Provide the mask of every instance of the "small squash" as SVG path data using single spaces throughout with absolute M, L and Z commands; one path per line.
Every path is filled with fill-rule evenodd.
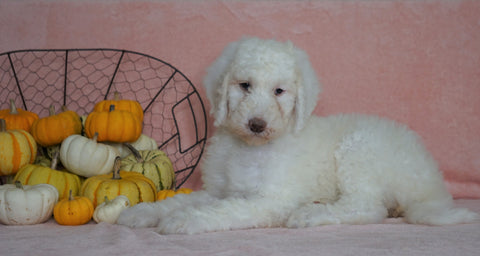
M 73 191 L 73 195 L 78 195 L 82 182 L 79 176 L 64 170 L 55 170 L 58 160 L 58 152 L 51 162 L 51 166 L 47 167 L 40 165 L 28 164 L 22 167 L 19 171 L 14 177 L 14 181 L 19 181 L 23 184 L 29 185 L 44 184 L 48 184 L 52 185 L 57 188 L 59 194 L 59 198 L 62 199 L 68 197 L 69 191 Z
M 34 162 L 37 151 L 37 145 L 32 135 L 24 130 L 6 130 L 5 120 L 0 119 L 0 176 L 14 174 L 18 172 L 20 168 L 26 165 Z
M 154 150 L 158 149 L 158 145 L 156 141 L 152 138 L 144 134 L 141 134 L 139 138 L 134 142 L 130 143 L 136 150 Z M 105 144 L 115 147 L 119 152 L 121 158 L 125 158 L 126 157 L 132 153 L 130 149 L 123 143 L 115 143 L 105 142 Z
M 54 218 L 59 224 L 64 225 L 82 225 L 90 221 L 93 215 L 94 211 L 94 207 L 92 203 L 88 198 L 79 196 L 74 197 L 70 190 L 68 198 L 64 198 L 55 205 L 53 215 L 54 213 Z
M 81 134 L 82 126 L 80 118 L 76 112 L 64 109 L 64 111 L 58 114 L 55 114 L 55 109 L 53 105 L 50 108 L 50 116 L 38 119 L 33 122 L 31 129 L 31 133 L 39 145 L 46 147 L 55 145 L 61 143 L 64 139 L 73 134 Z
M 97 103 L 94 107 L 94 112 L 108 112 L 110 109 L 110 105 L 114 105 L 116 110 L 121 110 L 130 112 L 137 116 L 141 122 L 143 122 L 144 112 L 143 114 L 143 109 L 138 101 L 133 100 L 121 99 L 121 96 L 119 92 L 115 92 L 114 95 L 114 99 L 112 100 L 104 100 Z
M 72 135 L 66 138 L 62 143 L 60 149 L 60 159 L 65 168 L 71 172 L 84 177 L 91 177 L 97 175 L 107 174 L 112 170 L 115 159 L 119 154 L 117 149 L 108 145 L 97 143 L 97 134 L 95 134 L 92 140 L 80 135 Z
M 174 190 L 166 189 L 158 191 L 157 195 L 157 199 L 155 200 L 160 201 L 161 201 L 169 197 L 174 197 L 176 193 L 175 192 Z
M 126 196 L 120 195 L 112 200 L 110 200 L 106 197 L 104 202 L 97 206 L 93 214 L 93 218 L 97 223 L 102 222 L 106 222 L 112 224 L 116 223 L 119 216 L 122 211 L 130 207 L 130 201 Z
M 188 188 L 181 188 L 175 191 L 173 190 L 162 190 L 157 193 L 157 201 L 161 201 L 169 197 L 173 197 L 178 194 L 189 194 L 194 191 L 193 190 Z
M 8 225 L 26 225 L 42 223 L 48 220 L 52 215 L 53 209 L 58 200 L 58 192 L 56 188 L 47 184 L 40 184 L 32 186 L 26 185 L 22 186 L 20 182 L 16 182 L 15 184 L 8 184 L 0 186 L 0 223 Z
M 10 109 L 0 110 L 0 119 L 4 119 L 6 122 L 6 130 L 12 130 L 21 129 L 29 132 L 33 122 L 39 118 L 37 114 L 35 113 L 18 108 L 16 108 L 14 99 L 10 99 Z
M 116 157 L 112 174 L 100 175 L 94 176 L 87 179 L 82 186 L 80 194 L 91 200 L 95 207 L 103 203 L 106 197 L 110 199 L 117 197 L 119 195 L 123 195 L 128 198 L 133 206 L 140 202 L 155 202 L 156 190 L 154 183 L 152 181 L 141 174 L 134 172 L 121 171 L 120 166 L 121 162 L 120 157 Z
M 173 188 L 175 185 L 175 174 L 173 166 L 170 160 L 164 152 L 160 150 L 143 150 L 139 151 L 134 148 L 129 144 L 125 143 L 126 146 L 131 150 L 132 154 L 123 159 L 121 167 L 122 170 L 140 173 L 153 181 L 156 187 L 157 191 Z
M 189 188 L 178 188 L 180 189 L 176 190 L 176 194 L 189 194 L 193 192 L 193 190 Z
M 142 121 L 137 116 L 130 112 L 121 110 L 116 110 L 114 105 L 110 105 L 110 111 L 106 112 L 91 112 L 87 117 L 85 125 L 85 132 L 88 138 L 93 138 L 94 134 L 98 132 L 98 141 L 101 142 L 107 141 L 112 142 L 119 142 L 119 143 L 136 141 L 140 136 L 142 132 Z

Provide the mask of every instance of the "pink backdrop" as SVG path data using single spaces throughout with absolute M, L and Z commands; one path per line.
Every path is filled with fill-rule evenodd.
M 315 113 L 322 115 L 345 112 L 358 112 L 382 115 L 406 123 L 421 135 L 427 147 L 438 161 L 449 188 L 455 197 L 480 197 L 480 1 L 273 1 L 118 1 L 19 1 L 5 0 L 0 3 L 0 52 L 34 48 L 119 48 L 145 53 L 169 62 L 183 72 L 195 84 L 206 102 L 201 82 L 206 68 L 215 58 L 226 44 L 247 35 L 291 41 L 308 52 L 325 88 Z M 201 186 L 198 170 L 185 185 L 196 188 Z

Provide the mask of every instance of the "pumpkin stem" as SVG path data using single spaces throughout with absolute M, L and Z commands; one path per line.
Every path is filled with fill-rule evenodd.
M 98 136 L 98 132 L 95 132 L 95 133 L 92 139 L 94 142 L 97 142 Z
M 54 151 L 54 153 L 52 157 L 50 168 L 51 169 L 55 170 L 57 166 L 58 162 L 58 157 L 59 159 L 60 152 L 57 146 Z
M 117 91 L 115 91 L 114 94 L 114 100 L 116 101 L 121 100 L 121 96 L 119 92 Z
M 121 162 L 121 158 L 118 156 L 117 156 L 114 161 L 113 172 L 113 174 L 112 179 L 117 180 L 121 179 L 121 177 L 119 173 L 120 171 Z
M 70 201 L 74 200 L 74 198 L 72 190 L 69 190 L 69 195 L 68 200 Z
M 109 112 L 111 112 L 115 110 L 115 105 L 113 104 L 111 104 L 109 108 Z
M 109 202 L 109 200 L 107 196 L 104 196 L 104 200 L 105 204 L 108 204 Z
M 49 158 L 46 147 L 41 146 L 40 145 L 39 150 L 40 155 L 45 157 L 49 159 Z
M 12 99 L 10 99 L 10 114 L 14 115 L 15 114 L 19 114 L 19 113 L 15 105 L 15 101 Z
M 68 111 L 67 107 L 64 105 L 63 104 L 61 108 L 62 112 L 64 112 Z
M 55 114 L 55 107 L 52 103 L 52 105 L 50 105 L 49 110 L 49 116 L 54 116 Z
M 136 159 L 137 162 L 139 163 L 143 163 L 144 161 L 144 160 L 137 149 L 134 148 L 131 144 L 127 143 L 123 143 L 123 145 L 127 147 L 132 153 Z
M 0 132 L 5 132 L 6 130 L 6 121 L 4 119 L 0 119 Z
M 23 189 L 23 186 L 21 182 L 17 180 L 16 182 L 15 180 L 15 184 L 16 188 Z

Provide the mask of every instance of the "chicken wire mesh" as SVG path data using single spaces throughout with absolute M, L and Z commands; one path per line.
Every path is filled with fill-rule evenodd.
M 9 100 L 13 99 L 17 107 L 37 113 L 41 117 L 48 116 L 49 106 L 53 104 L 58 110 L 63 105 L 81 115 L 86 115 L 92 111 L 95 104 L 103 99 L 112 99 L 115 92 L 120 93 L 122 99 L 138 100 L 144 110 L 144 120 L 143 133 L 155 139 L 160 147 L 169 157 L 173 163 L 176 175 L 176 188 L 181 187 L 197 167 L 205 146 L 207 134 L 207 125 L 205 108 L 200 96 L 196 89 L 186 76 L 173 66 L 157 58 L 140 53 L 125 50 L 109 49 L 65 49 L 61 50 L 24 50 L 0 53 L 0 109 L 9 108 Z

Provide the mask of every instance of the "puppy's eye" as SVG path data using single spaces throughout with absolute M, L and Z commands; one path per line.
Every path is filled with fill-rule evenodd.
M 286 91 L 280 88 L 276 88 L 278 89 L 275 89 L 274 93 L 277 97 L 278 96 L 284 93 Z
M 239 83 L 240 86 L 243 90 L 248 91 L 250 87 L 250 83 L 248 82 L 243 82 Z

